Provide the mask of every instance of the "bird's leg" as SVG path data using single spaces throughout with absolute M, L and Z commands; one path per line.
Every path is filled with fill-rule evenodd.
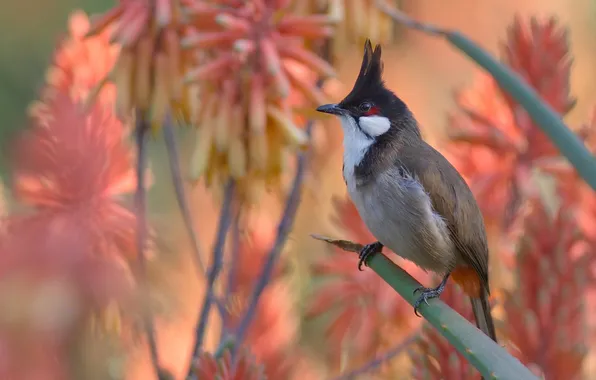
M 383 244 L 377 241 L 377 242 L 372 243 L 367 245 L 361 250 L 359 254 L 359 259 L 358 268 L 361 272 L 362 271 L 361 267 L 363 263 L 367 266 L 367 262 L 369 258 L 373 255 L 382 251 L 383 245 Z
M 436 298 L 439 297 L 445 288 L 448 279 L 451 273 L 447 273 L 442 280 L 439 285 L 435 288 L 418 287 L 418 288 L 414 290 L 414 294 L 419 291 L 421 291 L 421 295 L 416 301 L 414 305 L 414 311 L 417 316 L 421 317 L 418 310 L 423 301 L 425 303 L 428 305 L 428 299 Z

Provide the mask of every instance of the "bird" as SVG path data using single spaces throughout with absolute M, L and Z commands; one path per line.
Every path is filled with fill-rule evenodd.
M 377 241 L 365 245 L 359 254 L 358 270 L 362 270 L 362 264 L 367 265 L 369 259 L 386 247 L 425 270 L 442 276 L 441 282 L 434 288 L 419 287 L 413 291 L 421 293 L 414 303 L 414 313 L 420 317 L 419 310 L 429 300 L 440 296 L 450 278 L 459 285 L 470 299 L 478 328 L 496 342 L 496 333 L 488 299 L 490 294 L 488 271 L 489 255 L 486 231 L 482 213 L 469 186 L 454 166 L 439 152 L 423 139 L 418 122 L 406 104 L 386 86 L 382 76 L 383 66 L 381 45 L 372 48 L 371 40 L 366 39 L 360 71 L 352 89 L 339 103 L 320 105 L 316 111 L 337 116 L 340 120 L 343 132 L 343 177 L 349 195 L 363 221 Z

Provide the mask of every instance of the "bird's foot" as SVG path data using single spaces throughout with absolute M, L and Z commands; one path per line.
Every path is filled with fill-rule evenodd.
M 417 312 L 419 308 L 423 302 L 429 305 L 428 302 L 429 299 L 438 298 L 444 290 L 448 276 L 447 275 L 436 288 L 419 287 L 414 290 L 413 295 L 420 291 L 421 293 L 420 297 L 416 301 L 414 305 L 414 311 L 417 316 L 420 317 L 422 316 Z
M 379 242 L 375 242 L 367 245 L 361 250 L 359 254 L 359 258 L 358 269 L 361 271 L 362 264 L 368 266 L 367 262 L 370 257 L 377 253 L 381 252 L 383 247 L 383 244 Z

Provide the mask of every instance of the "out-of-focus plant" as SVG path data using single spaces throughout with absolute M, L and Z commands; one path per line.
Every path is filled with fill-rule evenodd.
M 536 117 L 536 107 L 531 119 L 527 103 L 519 104 L 510 82 L 505 91 L 499 88 L 505 76 L 498 77 L 482 76 L 474 89 L 460 93 L 458 100 L 460 112 L 452 121 L 449 132 L 455 161 L 471 183 L 487 218 L 500 218 L 503 209 L 509 209 L 506 227 L 512 227 L 519 240 L 518 252 L 510 269 L 516 273 L 515 284 L 506 291 L 504 299 L 505 332 L 514 352 L 535 373 L 549 377 L 579 376 L 585 353 L 585 314 L 582 309 L 583 299 L 592 287 L 593 246 L 587 245 L 577 233 L 578 224 L 572 222 L 577 212 L 582 216 L 580 226 L 593 225 L 590 213 L 583 205 L 589 205 L 594 193 L 585 183 L 581 183 L 573 168 L 562 161 L 558 150 L 546 133 L 549 116 Z M 510 29 L 509 40 L 505 47 L 504 61 L 541 95 L 544 101 L 563 117 L 575 103 L 569 92 L 570 59 L 565 31 L 557 28 L 554 19 L 543 21 L 532 20 L 528 25 L 517 18 Z M 547 212 L 538 183 L 531 174 L 533 170 L 554 175 L 559 204 L 554 219 Z M 420 377 L 443 378 L 453 370 L 460 371 L 456 353 L 452 350 L 430 353 L 433 357 L 453 358 L 442 372 L 433 371 L 438 368 L 418 357 L 416 370 Z M 586 126 L 577 129 L 578 137 L 586 142 L 590 149 L 593 132 Z M 463 41 L 463 37 L 418 24 L 418 28 Z M 464 378 L 471 374 L 466 375 L 457 372 L 456 378 Z M 519 204 L 528 206 L 519 213 Z M 508 240 L 516 240 L 509 234 Z
M 182 77 L 190 62 L 191 56 L 181 50 L 180 41 L 185 29 L 182 6 L 191 4 L 191 0 L 177 1 L 121 0 L 118 4 L 106 13 L 95 19 L 87 35 L 91 36 L 106 31 L 110 36 L 110 41 L 118 45 L 121 49 L 114 67 L 104 81 L 100 82 L 100 87 L 109 80 L 115 84 L 117 96 L 116 107 L 118 116 L 125 120 L 130 120 L 134 109 L 141 112 L 141 118 L 145 118 L 154 130 L 160 129 L 166 121 L 166 114 L 171 113 L 173 117 L 179 117 L 184 121 L 190 121 L 192 112 L 198 108 L 198 100 L 194 88 L 183 86 Z
M 336 248 L 332 254 L 315 264 L 314 271 L 316 278 L 321 280 L 321 285 L 315 288 L 307 312 L 308 317 L 317 317 L 330 314 L 326 332 L 328 352 L 335 360 L 342 360 L 341 366 L 349 370 L 374 359 L 378 353 L 394 345 L 403 338 L 404 334 L 414 329 L 419 322 L 406 301 L 402 298 L 373 271 L 354 271 L 359 259 Z M 341 200 L 335 199 L 337 225 L 347 232 L 350 239 L 357 241 L 371 241 L 375 238 L 366 228 L 355 207 L 349 199 Z M 421 270 L 411 263 L 392 255 L 400 265 L 421 279 L 427 277 Z
M 527 114 L 523 107 L 502 90 L 494 79 L 486 74 L 481 74 L 473 87 L 460 92 L 457 97 L 459 112 L 453 115 L 447 131 L 452 143 L 448 147 L 454 163 L 469 182 L 487 218 L 492 222 L 509 224 L 514 216 L 516 209 L 526 196 L 536 189 L 532 170 L 540 170 L 543 163 L 548 164 L 560 157 L 560 153 L 544 133 Z M 528 23 L 517 17 L 509 30 L 508 38 L 503 47 L 503 62 L 524 78 L 554 110 L 563 116 L 569 112 L 575 103 L 569 89 L 571 63 L 566 29 L 559 27 L 553 19 Z
M 3 215 L 0 242 L 0 298 L 4 317 L 0 327 L 3 344 L 9 351 L 3 358 L 0 370 L 5 378 L 59 378 L 84 376 L 71 360 L 84 343 L 76 339 L 86 336 L 83 331 L 93 330 L 93 334 L 130 338 L 138 328 L 138 307 L 147 299 L 131 265 L 135 260 L 134 236 L 137 218 L 121 198 L 136 188 L 132 150 L 125 140 L 128 130 L 112 113 L 111 94 L 107 91 L 98 96 L 99 101 L 85 108 L 83 102 L 114 57 L 114 52 L 102 35 L 86 41 L 81 38 L 89 24 L 83 14 L 75 12 L 70 21 L 71 35 L 62 41 L 57 50 L 39 101 L 30 108 L 31 126 L 14 144 L 12 189 L 14 197 L 22 206 L 23 210 Z M 112 360 L 115 375 L 124 372 L 124 353 L 113 350 L 105 360 Z M 108 369 L 99 367 L 94 369 L 96 375 Z
M 262 380 L 267 379 L 264 372 L 263 366 L 258 364 L 253 356 L 246 350 L 242 351 L 236 361 L 236 367 L 234 367 L 230 350 L 226 350 L 218 356 L 215 356 L 210 353 L 201 353 L 199 357 L 194 359 L 191 368 L 191 372 L 197 379 L 240 380 Z
M 239 194 L 253 203 L 259 200 L 266 185 L 279 189 L 282 175 L 287 169 L 293 148 L 306 145 L 308 140 L 304 130 L 295 125 L 289 94 L 300 93 L 314 105 L 324 101 L 325 97 L 309 78 L 311 72 L 325 78 L 334 75 L 333 67 L 306 47 L 306 40 L 319 40 L 331 36 L 330 18 L 321 14 L 300 16 L 289 10 L 287 1 L 221 1 L 226 5 L 218 8 L 199 3 L 188 9 L 192 17 L 190 31 L 183 41 L 183 46 L 190 51 L 197 51 L 198 64 L 187 73 L 186 81 L 201 84 L 200 96 L 203 107 L 198 122 L 197 143 L 191 164 L 192 178 L 204 176 L 208 184 L 215 180 L 219 182 L 230 176 L 238 181 Z
M 517 249 L 515 266 L 511 268 L 516 278 L 516 288 L 506 292 L 504 303 L 505 319 L 508 337 L 523 362 L 535 366 L 547 379 L 564 377 L 572 379 L 582 379 L 582 365 L 587 353 L 586 333 L 587 329 L 586 318 L 585 296 L 589 290 L 594 288 L 596 279 L 592 269 L 596 261 L 593 245 L 587 244 L 580 232 L 572 211 L 558 208 L 553 215 L 547 211 L 545 204 L 538 198 L 529 200 L 520 214 L 515 231 L 519 241 Z
M 162 125 L 179 203 L 194 245 L 198 246 L 182 189 L 172 124 L 182 122 L 197 127 L 197 145 L 191 159 L 191 171 L 194 179 L 203 178 L 207 185 L 226 183 L 222 211 L 210 269 L 207 274 L 208 288 L 197 326 L 196 357 L 202 355 L 202 342 L 211 306 L 215 302 L 222 310 L 218 277 L 223 268 L 228 229 L 247 204 L 255 204 L 266 186 L 284 192 L 282 176 L 288 169 L 296 148 L 308 147 L 312 122 L 305 130 L 295 125 L 302 115 L 295 111 L 309 101 L 313 104 L 324 102 L 324 94 L 314 80 L 335 75 L 333 67 L 313 52 L 331 35 L 333 20 L 325 14 L 300 15 L 291 9 L 289 1 L 180 0 L 176 1 L 122 0 L 114 8 L 95 20 L 90 35 L 110 28 L 111 41 L 121 46 L 120 54 L 112 72 L 105 77 L 116 85 L 118 116 L 127 121 L 134 114 L 138 154 L 137 173 L 144 173 L 144 135 L 150 126 L 157 131 Z M 244 315 L 237 322 L 229 319 L 223 324 L 237 324 L 231 335 L 239 341 L 229 349 L 234 363 L 236 353 L 251 342 L 250 326 L 256 314 L 263 315 L 259 307 L 262 294 L 264 303 L 268 293 L 276 288 L 266 289 L 291 228 L 299 201 L 306 162 L 306 153 L 300 153 L 296 165 L 296 172 L 276 237 L 258 272 L 258 282 L 243 291 L 249 297 Z M 141 221 L 144 214 L 144 189 L 141 185 L 137 190 L 137 211 Z M 143 252 L 143 242 L 137 242 L 137 250 Z M 144 228 L 141 222 L 138 234 L 142 237 Z M 157 353 L 153 350 L 153 361 L 157 362 Z M 201 256 L 199 249 L 195 248 L 197 258 Z M 261 360 L 266 355 L 260 351 Z M 237 360 L 231 368 L 237 368 Z

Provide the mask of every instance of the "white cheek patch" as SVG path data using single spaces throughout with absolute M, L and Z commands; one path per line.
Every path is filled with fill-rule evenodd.
M 362 129 L 368 134 L 373 137 L 377 137 L 385 133 L 389 130 L 390 126 L 390 122 L 388 118 L 381 116 L 363 116 L 359 118 L 359 124 Z

